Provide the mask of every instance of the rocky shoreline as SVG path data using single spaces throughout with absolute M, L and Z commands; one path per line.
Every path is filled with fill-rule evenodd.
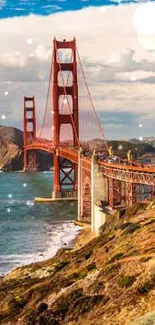
M 155 202 L 135 205 L 126 211 L 121 211 L 108 219 L 106 224 L 102 227 L 100 236 L 91 240 L 86 243 L 85 240 L 89 240 L 89 231 L 86 227 L 81 233 L 74 249 L 60 249 L 52 259 L 16 269 L 0 280 L 0 324 L 5 325 L 66 325 L 92 325 L 95 323 L 97 325 L 141 325 L 155 324 L 155 301 L 154 297 L 155 287 L 155 214 Z

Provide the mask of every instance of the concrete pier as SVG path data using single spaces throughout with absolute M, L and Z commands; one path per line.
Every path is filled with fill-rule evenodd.
M 97 161 L 97 157 L 94 152 L 93 157 L 92 155 L 91 175 L 91 225 L 91 231 L 94 232 L 98 233 L 100 226 L 104 224 L 106 220 L 106 214 L 103 210 L 99 205 L 100 201 L 105 203 L 103 204 L 108 204 L 108 182 L 107 178 L 104 178 L 102 173 L 99 169 L 99 166 Z
M 48 198 L 38 197 L 34 199 L 36 201 L 34 202 L 42 203 L 55 202 L 70 201 L 77 201 L 77 197 L 68 197 L 52 198 Z
M 81 194 L 82 188 L 81 184 L 82 186 L 81 181 L 81 161 L 82 153 L 82 149 L 80 148 L 78 155 L 78 221 L 81 221 L 82 217 L 81 219 Z

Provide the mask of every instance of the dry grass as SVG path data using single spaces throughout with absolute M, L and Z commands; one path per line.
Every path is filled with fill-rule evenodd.
M 155 309 L 155 238 L 154 234 L 155 230 L 155 211 L 151 206 L 148 210 L 148 205 L 135 205 L 129 211 L 113 216 L 102 229 L 100 237 L 94 239 L 78 250 L 60 250 L 55 257 L 47 261 L 18 269 L 13 272 L 0 281 L 0 324 L 4 325 L 42 325 L 46 324 L 61 325 L 65 324 L 72 325 L 98 325 L 102 324 L 110 325 L 115 324 L 126 325 L 139 316 Z

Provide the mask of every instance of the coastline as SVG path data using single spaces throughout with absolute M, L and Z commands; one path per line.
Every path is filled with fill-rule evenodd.
M 0 274 L 0 278 L 5 278 L 3 277 L 7 276 L 19 268 L 28 267 L 33 264 L 41 263 L 45 263 L 50 259 L 56 256 L 57 252 L 62 248 L 66 249 L 70 249 L 74 251 L 78 250 L 87 244 L 93 239 L 96 237 L 96 234 L 91 232 L 91 225 L 89 224 L 84 223 L 76 221 L 68 221 L 69 224 L 74 224 L 73 229 L 74 229 L 73 233 L 73 237 L 67 242 L 66 238 L 66 234 L 62 234 L 64 235 L 60 238 L 59 245 L 61 242 L 61 245 L 56 249 L 57 248 L 54 249 L 53 245 L 50 245 L 47 251 L 43 252 L 38 256 L 37 260 L 35 257 L 32 261 L 32 257 L 31 260 L 27 263 L 20 263 L 11 269 L 6 272 L 2 274 Z M 51 253 L 51 248 L 55 250 L 52 255 Z M 74 233 L 76 227 L 80 228 Z
M 77 221 L 75 221 L 75 225 L 82 227 L 82 228 L 77 235 L 73 241 L 73 250 L 77 250 L 81 248 L 87 244 L 92 240 L 95 238 L 96 238 L 96 234 L 92 232 L 91 231 L 91 225 L 89 224 L 84 223 Z
M 81 227 L 75 235 L 75 237 L 71 240 L 68 241 L 68 243 L 63 244 L 61 248 L 61 246 L 56 250 L 54 254 L 50 255 L 47 255 L 36 260 L 35 259 L 30 262 L 31 263 L 25 263 L 15 267 L 7 272 L 1 275 L 0 274 L 0 279 L 4 279 L 5 277 L 7 278 L 11 276 L 15 273 L 16 275 L 16 271 L 21 270 L 25 268 L 28 268 L 35 265 L 37 266 L 38 264 L 42 265 L 42 262 L 44 266 L 44 264 L 53 258 L 55 258 L 57 254 L 62 248 L 64 249 L 68 249 L 72 251 L 77 251 L 79 250 L 86 245 L 92 240 L 97 237 L 95 233 L 91 232 L 91 225 L 77 221 L 74 222 L 72 221 L 75 227 L 77 226 Z M 61 241 L 62 243 L 62 238 Z
M 54 222 L 49 224 L 46 230 L 46 245 L 45 249 L 42 249 L 38 252 L 34 252 L 32 249 L 32 252 L 28 253 L 25 252 L 24 255 L 16 254 L 4 255 L 2 260 L 2 255 L 0 255 L 0 267 L 4 260 L 4 264 L 10 263 L 13 267 L 7 268 L 2 272 L 0 272 L 0 279 L 20 268 L 25 267 L 42 262 L 45 262 L 55 256 L 59 250 L 64 249 L 74 249 L 74 244 L 77 240 L 83 229 L 79 226 L 75 224 L 74 220 L 67 220 L 69 221 Z M 53 228 L 56 224 L 57 227 Z

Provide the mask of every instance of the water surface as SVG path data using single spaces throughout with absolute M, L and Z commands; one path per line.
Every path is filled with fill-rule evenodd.
M 53 176 L 52 172 L 20 173 L 0 173 L 0 276 L 17 266 L 30 263 L 34 261 L 38 261 L 53 256 L 59 248 L 65 246 L 74 239 L 80 227 L 76 227 L 72 221 L 76 219 L 77 211 L 77 206 L 76 202 L 46 203 L 45 204 L 35 203 L 33 199 L 34 197 L 43 196 L 47 197 L 51 196 L 52 185 L 53 181 Z

